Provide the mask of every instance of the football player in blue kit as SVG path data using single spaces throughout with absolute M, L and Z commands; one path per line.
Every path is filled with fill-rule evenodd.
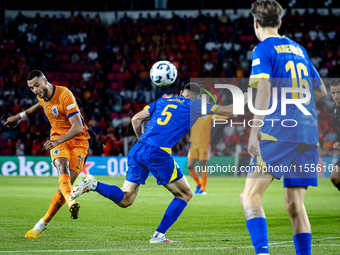
M 158 185 L 162 185 L 172 193 L 175 197 L 168 207 L 163 218 L 154 234 L 150 239 L 150 243 L 170 243 L 175 241 L 167 239 L 164 234 L 178 218 L 192 197 L 192 192 L 188 183 L 181 170 L 171 155 L 171 149 L 194 124 L 201 115 L 202 102 L 200 98 L 201 88 L 196 83 L 188 83 L 181 92 L 179 97 L 165 98 L 161 98 L 147 106 L 133 117 L 132 122 L 133 127 L 139 141 L 131 148 L 128 157 L 128 169 L 125 182 L 122 189 L 113 185 L 109 185 L 96 181 L 94 177 L 90 175 L 86 176 L 72 191 L 71 195 L 74 199 L 85 192 L 94 191 L 110 199 L 119 206 L 124 208 L 132 205 L 138 193 L 140 184 L 144 184 L 150 172 L 156 179 Z M 233 115 L 233 105 L 223 106 L 219 106 L 212 104 L 206 104 L 206 110 L 207 114 Z M 150 118 L 150 120 L 145 127 L 144 133 L 142 133 L 142 122 Z
M 310 224 L 304 204 L 304 198 L 308 186 L 317 186 L 318 140 L 318 123 L 315 103 L 324 98 L 328 93 L 317 71 L 311 62 L 305 49 L 294 41 L 278 34 L 283 10 L 280 4 L 274 0 L 258 0 L 252 4 L 251 12 L 254 18 L 254 27 L 255 33 L 260 42 L 254 50 L 252 56 L 252 67 L 249 85 L 257 89 L 254 108 L 258 110 L 265 110 L 272 109 L 273 99 L 272 88 L 277 90 L 277 107 L 272 113 L 265 115 L 255 114 L 253 119 L 257 119 L 251 129 L 248 145 L 248 151 L 251 156 L 250 166 L 253 171 L 248 173 L 244 188 L 240 197 L 246 219 L 246 223 L 256 254 L 269 255 L 267 223 L 261 201 L 262 195 L 274 179 L 279 179 L 284 175 L 285 201 L 285 206 L 289 214 L 293 231 L 293 237 L 296 253 L 300 255 L 311 254 L 311 242 L 312 238 Z M 289 100 L 295 99 L 305 103 L 296 104 L 286 104 L 286 115 L 282 113 L 285 109 L 280 105 L 287 102 L 281 102 L 282 93 Z M 287 88 L 297 88 L 309 90 L 311 96 L 309 101 L 304 100 L 308 93 L 292 92 L 286 93 Z M 258 140 L 258 133 L 261 128 L 261 141 Z M 301 111 L 302 107 L 308 111 L 308 115 Z

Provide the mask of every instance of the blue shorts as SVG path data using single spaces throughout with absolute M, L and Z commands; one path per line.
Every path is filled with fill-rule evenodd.
M 266 166 L 267 171 L 271 173 L 275 178 L 280 179 L 283 175 L 284 179 L 284 187 L 291 186 L 317 186 L 317 178 L 318 174 L 317 170 L 318 158 L 318 146 L 314 146 L 305 144 L 274 141 L 269 141 L 265 140 L 260 142 L 260 150 L 262 158 L 258 156 L 250 160 L 250 164 L 251 170 L 255 166 Z
M 183 177 L 182 171 L 177 164 L 171 154 L 162 149 L 158 147 L 139 142 L 137 142 L 131 149 L 128 156 L 128 170 L 126 174 L 126 180 L 135 183 L 141 184 L 145 184 L 146 179 L 148 178 L 149 172 L 157 179 L 157 185 L 165 185 L 178 180 Z

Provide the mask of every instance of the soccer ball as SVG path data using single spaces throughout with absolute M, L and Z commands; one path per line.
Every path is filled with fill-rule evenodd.
M 165 87 L 169 86 L 174 83 L 177 77 L 177 70 L 175 66 L 171 62 L 167 61 L 157 61 L 152 67 L 150 71 L 150 77 L 152 82 L 156 85 L 160 87 Z

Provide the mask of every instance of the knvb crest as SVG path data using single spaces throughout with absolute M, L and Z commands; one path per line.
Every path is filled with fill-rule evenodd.
M 57 118 L 59 114 L 58 113 L 57 107 L 55 106 L 54 105 L 51 109 L 53 114 L 54 114 Z

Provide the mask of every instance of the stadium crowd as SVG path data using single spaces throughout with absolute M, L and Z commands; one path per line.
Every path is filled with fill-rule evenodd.
M 250 75 L 252 50 L 258 42 L 253 32 L 253 18 L 249 16 L 232 20 L 225 12 L 220 16 L 203 15 L 200 11 L 196 18 L 180 17 L 174 14 L 171 19 L 164 19 L 158 14 L 154 17 L 140 15 L 139 19 L 131 19 L 126 15 L 116 23 L 103 25 L 99 15 L 93 18 L 73 15 L 67 18 L 46 16 L 42 17 L 38 14 L 33 18 L 28 18 L 19 13 L 14 22 L 1 24 L 0 33 L 0 115 L 2 120 L 27 108 L 37 101 L 26 85 L 26 77 L 31 70 L 40 69 L 52 84 L 66 86 L 73 92 L 88 126 L 96 132 L 96 138 L 91 140 L 91 155 L 124 155 L 124 138 L 131 140 L 134 135 L 131 123 L 132 116 L 147 104 L 166 94 L 176 95 L 191 78 L 246 78 Z M 284 17 L 280 33 L 298 42 L 306 48 L 313 63 L 323 77 L 338 77 L 340 68 L 340 16 L 321 16 L 315 13 L 306 13 L 302 15 L 288 10 Z M 49 154 L 41 147 L 49 135 L 47 131 L 50 127 L 46 117 L 42 114 L 21 121 L 17 128 L 9 129 L 1 124 L 0 155 L 44 155 Z M 212 155 L 233 155 L 236 145 L 240 145 L 245 154 L 249 129 L 241 127 L 230 128 L 225 127 L 224 136 L 213 140 Z M 152 85 L 149 76 L 149 69 L 157 60 L 168 60 L 176 64 L 178 69 L 178 79 L 172 87 L 160 89 Z M 320 155 L 330 155 L 332 145 L 338 138 L 332 127 L 332 103 L 324 103 L 319 107 L 320 135 Z M 182 141 L 173 148 L 174 155 L 187 155 L 188 142 Z M 239 85 L 244 92 L 247 86 L 244 82 Z

